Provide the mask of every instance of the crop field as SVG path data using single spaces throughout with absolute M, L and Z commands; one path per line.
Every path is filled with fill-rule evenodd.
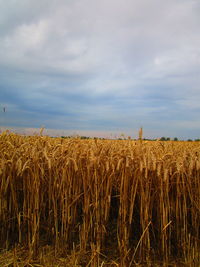
M 177 265 L 178 266 L 200 266 L 200 142 L 124 140 L 102 140 L 96 139 L 82 140 L 78 138 L 52 138 L 45 136 L 22 136 L 11 133 L 5 132 L 0 135 L 0 266 L 93 266 L 126 266 L 174 266 L 181 263 L 189 265 Z

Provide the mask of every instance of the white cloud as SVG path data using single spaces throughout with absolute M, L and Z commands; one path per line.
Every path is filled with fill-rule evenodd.
M 175 54 L 180 52 L 180 47 L 186 47 L 185 50 L 191 45 L 191 37 L 194 41 L 197 35 L 191 31 L 199 22 L 194 14 L 193 10 L 194 2 L 181 1 L 169 1 L 161 5 L 159 1 L 130 1 L 122 2 L 121 0 L 97 1 L 86 0 L 84 1 L 61 1 L 57 4 L 53 1 L 45 2 L 47 9 L 42 5 L 38 17 L 34 9 L 39 10 L 35 2 L 40 6 L 39 2 L 28 1 L 28 4 L 24 2 L 15 10 L 16 14 L 22 14 L 26 19 L 20 24 L 13 27 L 14 31 L 1 39 L 1 57 L 6 57 L 14 59 L 9 63 L 12 64 L 21 57 L 26 70 L 29 65 L 42 68 L 52 68 L 67 72 L 84 72 L 93 71 L 100 72 L 115 71 L 120 72 L 120 66 L 127 66 L 129 72 L 133 72 L 139 69 L 144 70 L 145 66 L 151 67 L 152 62 L 156 58 L 163 62 L 170 62 L 166 67 L 173 72 L 174 62 L 178 61 L 181 65 L 180 56 Z M 199 40 L 196 40 L 195 45 L 198 50 L 192 53 L 194 57 L 199 51 Z M 31 14 L 35 19 L 31 21 L 27 19 L 27 14 Z M 18 0 L 13 3 L 17 4 Z M 187 39 L 189 34 L 190 40 Z M 188 56 L 183 59 L 188 59 Z M 25 10 L 27 13 L 25 17 Z
M 156 0 L 104 0 L 100 1 L 92 0 L 62 0 L 58 1 L 54 0 L 20 0 L 6 1 L 0 0 L 0 61 L 1 89 L 4 95 L 14 94 L 17 99 L 19 105 L 25 101 L 39 103 L 45 98 L 48 102 L 46 109 L 54 102 L 63 104 L 62 110 L 69 110 L 73 112 L 73 107 L 79 107 L 79 114 L 81 118 L 81 110 L 88 112 L 84 113 L 84 121 L 96 116 L 105 121 L 107 113 L 110 121 L 115 121 L 118 117 L 123 125 L 125 120 L 121 113 L 123 109 L 139 119 L 148 122 L 151 115 L 157 111 L 163 113 L 169 108 L 170 113 L 176 114 L 171 108 L 183 109 L 183 107 L 193 111 L 197 108 L 200 95 L 199 85 L 200 79 L 199 71 L 200 67 L 200 39 L 199 35 L 200 13 L 200 5 L 198 1 L 192 0 L 171 0 L 163 2 Z M 95 99 L 94 105 L 88 105 L 79 99 L 82 97 Z M 79 98 L 73 100 L 71 104 L 67 98 L 68 94 L 77 94 Z M 2 101 L 10 102 L 9 96 Z M 195 94 L 195 98 L 190 98 L 191 94 Z M 105 103 L 106 96 L 109 103 Z M 68 105 L 64 107 L 66 101 Z

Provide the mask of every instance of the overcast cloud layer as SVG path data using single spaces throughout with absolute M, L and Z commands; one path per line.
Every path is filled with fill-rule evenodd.
M 53 129 L 63 129 L 75 131 L 82 131 L 108 132 L 113 134 L 122 132 L 132 136 L 137 135 L 137 130 L 143 125 L 145 137 L 155 137 L 166 136 L 184 138 L 200 138 L 200 1 L 196 0 L 171 0 L 165 1 L 153 0 L 43 0 L 0 0 L 0 125 L 14 127 L 35 128 L 43 126 Z

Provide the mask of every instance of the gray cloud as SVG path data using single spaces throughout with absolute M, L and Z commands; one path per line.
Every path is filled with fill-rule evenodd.
M 185 138 L 192 138 L 199 137 L 200 123 L 198 118 L 200 94 L 200 37 L 199 33 L 200 17 L 200 1 L 173 0 L 163 2 L 156 0 L 149 1 L 145 0 L 111 0 L 107 1 L 75 0 L 63 1 L 49 0 L 39 1 L 9 0 L 0 2 L 0 104 L 7 107 L 7 119 L 1 112 L 0 123 L 9 126 L 38 127 L 43 124 L 48 128 L 85 130 L 111 131 L 133 133 L 142 125 L 148 134 L 152 137 L 161 135 L 178 136 Z

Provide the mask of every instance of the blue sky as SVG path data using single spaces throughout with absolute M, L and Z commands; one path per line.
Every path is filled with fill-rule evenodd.
M 0 0 L 0 126 L 23 131 L 31 131 L 42 126 L 57 134 L 75 133 L 80 134 L 106 136 L 118 136 L 122 133 L 136 137 L 142 125 L 145 137 L 154 138 L 163 136 L 176 137 L 183 139 L 192 138 L 200 138 L 200 35 L 199 27 L 200 23 L 200 0 L 171 0 L 167 1 L 153 0 L 63 0 Z M 6 113 L 2 111 L 6 106 Z

